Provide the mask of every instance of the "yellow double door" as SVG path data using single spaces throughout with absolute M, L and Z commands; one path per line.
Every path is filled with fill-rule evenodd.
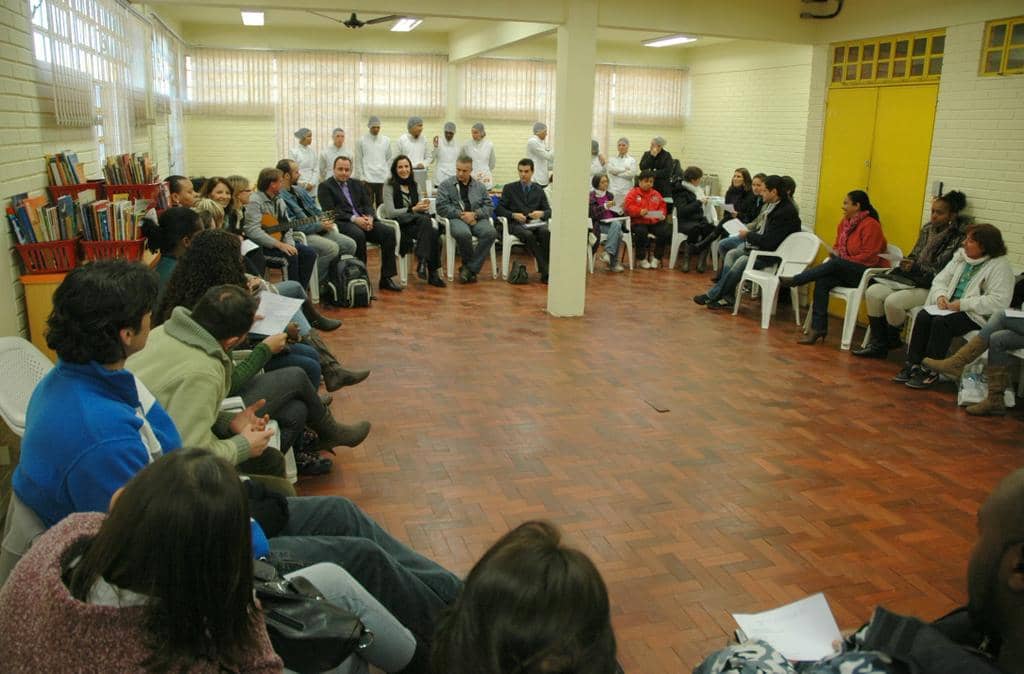
M 843 215 L 840 209 L 845 194 L 853 190 L 864 190 L 880 214 L 883 230 L 888 241 L 908 253 L 915 242 L 922 222 L 938 87 L 933 83 L 919 85 L 843 88 L 830 89 L 828 97 L 816 220 L 816 234 L 831 245 L 834 240 L 837 225 Z

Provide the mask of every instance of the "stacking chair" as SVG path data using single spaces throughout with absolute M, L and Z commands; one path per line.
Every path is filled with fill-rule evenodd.
M 801 272 L 812 262 L 822 242 L 817 236 L 809 232 L 797 232 L 789 235 L 775 251 L 765 251 L 753 250 L 749 255 L 746 268 L 737 287 L 733 315 L 738 313 L 742 294 L 739 290 L 747 280 L 761 289 L 761 329 L 768 329 L 772 314 L 776 311 L 780 276 L 791 276 Z M 796 324 L 800 326 L 798 288 L 791 288 L 791 298 L 794 311 Z M 774 258 L 778 261 L 774 268 L 762 269 L 755 269 L 755 264 L 758 258 Z

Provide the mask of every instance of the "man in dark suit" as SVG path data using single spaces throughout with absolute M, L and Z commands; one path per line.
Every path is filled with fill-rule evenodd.
M 366 241 L 379 244 L 381 248 L 381 273 L 379 283 L 379 289 L 399 292 L 403 288 L 391 278 L 397 273 L 396 254 L 396 234 L 394 229 L 375 218 L 369 196 L 361 183 L 356 180 L 350 180 L 352 169 L 351 159 L 345 156 L 339 156 L 334 159 L 333 177 L 321 182 L 317 191 L 317 196 L 324 213 L 331 212 L 340 232 L 356 241 L 356 256 L 365 263 L 367 258 Z
M 550 231 L 547 223 L 551 216 L 551 209 L 545 193 L 542 187 L 533 183 L 534 163 L 530 158 L 523 158 L 518 163 L 519 182 L 505 184 L 496 212 L 499 217 L 507 218 L 511 234 L 518 237 L 536 258 L 543 283 L 548 283 L 548 268 L 550 249 Z M 532 221 L 544 221 L 545 224 L 538 226 L 526 226 Z

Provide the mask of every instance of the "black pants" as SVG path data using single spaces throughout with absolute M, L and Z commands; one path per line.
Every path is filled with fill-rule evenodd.
M 383 202 L 383 183 L 374 183 L 363 181 L 364 186 L 372 198 L 373 206 L 375 208 Z
M 427 263 L 429 269 L 433 271 L 440 267 L 440 231 L 436 229 L 430 216 L 422 213 L 402 213 L 395 218 L 401 228 L 402 238 L 399 254 L 404 256 L 415 248 L 415 252 L 418 259 Z
M 530 228 L 511 219 L 509 223 L 510 233 L 518 238 L 527 248 L 536 259 L 541 275 L 547 275 L 549 269 L 550 241 L 551 235 L 548 225 Z
M 659 259 L 663 257 L 665 249 L 670 245 L 672 236 L 671 223 L 668 220 L 653 224 L 633 224 L 632 228 L 635 244 L 637 260 L 642 260 L 647 257 L 648 243 L 648 234 L 653 234 L 655 238 L 654 256 Z
M 272 257 L 282 259 L 286 261 L 288 279 L 298 281 L 304 288 L 308 287 L 313 270 L 313 265 L 317 259 L 317 252 L 310 246 L 297 242 L 293 245 L 298 251 L 297 255 L 288 256 L 276 249 L 263 248 L 264 257 Z
M 813 281 L 815 285 L 813 297 L 811 328 L 820 333 L 828 332 L 828 308 L 829 292 L 834 288 L 842 286 L 847 287 L 854 287 L 858 285 L 867 266 L 836 257 L 829 257 L 826 261 L 793 277 L 795 285 L 802 285 Z
M 374 219 L 373 227 L 368 231 L 361 228 L 350 221 L 337 223 L 340 232 L 354 239 L 357 245 L 355 256 L 366 264 L 367 258 L 367 241 L 381 245 L 381 280 L 397 275 L 396 252 L 396 236 L 393 228 Z
M 945 358 L 953 338 L 980 328 L 964 311 L 942 316 L 935 316 L 922 309 L 917 315 L 907 351 L 907 362 L 911 364 L 920 364 L 925 357 L 937 359 Z
M 281 435 L 281 450 L 285 451 L 299 441 L 308 421 L 321 419 L 327 410 L 303 370 L 298 367 L 286 367 L 255 376 L 240 389 L 239 393 L 246 405 L 251 405 L 261 399 L 267 400 L 263 410 L 257 410 L 261 414 L 266 413 L 279 424 Z

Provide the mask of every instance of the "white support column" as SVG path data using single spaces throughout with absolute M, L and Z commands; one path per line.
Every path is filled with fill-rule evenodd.
M 555 177 L 552 199 L 553 220 L 548 298 L 548 312 L 557 317 L 579 316 L 584 314 L 587 268 L 586 261 L 587 245 L 590 150 L 592 126 L 596 49 L 597 3 L 590 0 L 564 0 L 566 22 L 557 29 L 557 86 L 554 136 L 555 144 Z

